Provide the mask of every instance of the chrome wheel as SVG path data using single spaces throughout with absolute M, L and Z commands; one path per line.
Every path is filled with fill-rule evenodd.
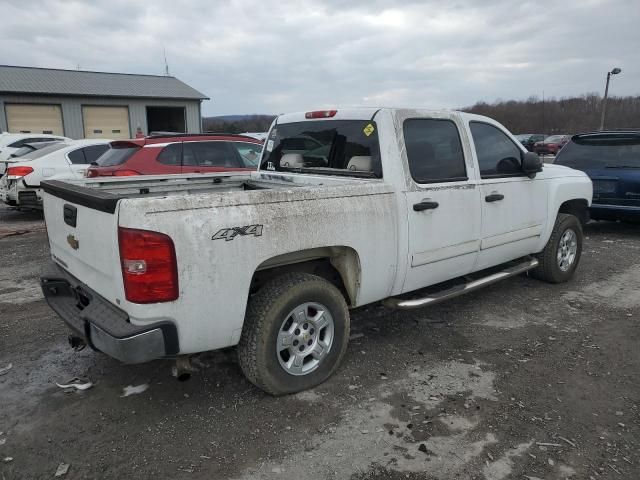
M 315 370 L 330 351 L 334 338 L 334 320 L 327 307 L 319 303 L 309 302 L 300 305 L 293 309 L 285 318 L 278 332 L 276 351 L 280 364 L 285 371 L 292 375 L 305 375 Z
M 557 252 L 557 259 L 558 267 L 564 272 L 568 271 L 574 263 L 576 258 L 578 245 L 576 232 L 571 229 L 567 229 L 561 236 Z

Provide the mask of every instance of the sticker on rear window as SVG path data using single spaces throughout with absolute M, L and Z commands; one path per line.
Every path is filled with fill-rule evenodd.
M 370 123 L 366 125 L 363 130 L 363 132 L 368 138 L 375 130 L 375 126 L 374 128 L 373 124 Z
M 268 140 L 267 142 L 266 149 L 269 153 L 270 152 L 273 150 L 274 145 L 274 141 L 273 140 Z
M 277 134 L 277 130 L 278 129 L 274 128 L 271 133 L 271 136 L 272 138 L 276 138 Z

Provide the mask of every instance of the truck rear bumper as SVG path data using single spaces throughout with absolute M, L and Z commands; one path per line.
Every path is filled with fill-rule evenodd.
M 176 326 L 172 322 L 164 321 L 142 326 L 131 325 L 127 314 L 100 296 L 56 264 L 51 262 L 41 276 L 41 286 L 46 300 L 50 307 L 64 320 L 67 325 L 91 347 L 125 363 L 134 364 L 178 354 L 179 350 Z

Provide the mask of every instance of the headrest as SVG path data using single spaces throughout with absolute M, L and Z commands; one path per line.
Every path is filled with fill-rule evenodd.
M 282 156 L 280 160 L 280 166 L 298 168 L 304 166 L 304 162 L 302 154 L 296 153 L 287 153 Z
M 372 172 L 372 160 L 371 156 L 353 156 L 350 160 L 347 166 L 348 170 L 357 171 L 361 171 Z

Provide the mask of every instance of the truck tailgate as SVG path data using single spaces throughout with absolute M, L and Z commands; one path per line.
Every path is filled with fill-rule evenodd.
M 43 192 L 44 212 L 52 259 L 68 272 L 107 299 L 114 303 L 123 296 L 122 278 L 119 263 L 118 239 L 117 235 L 118 223 L 117 209 L 112 213 L 93 208 L 56 196 L 54 192 Z

